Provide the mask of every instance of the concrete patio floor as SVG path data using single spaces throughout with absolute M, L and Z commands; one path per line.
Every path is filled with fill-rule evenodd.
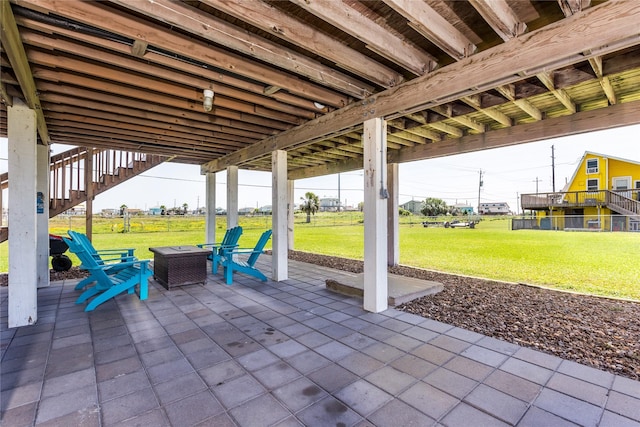
M 341 280 L 342 272 L 290 260 L 290 280 L 262 283 L 238 274 L 234 286 L 226 287 L 220 277 L 209 276 L 206 286 L 194 285 L 168 291 L 153 282 L 148 301 L 141 302 L 136 296 L 122 295 L 87 314 L 75 302 L 74 282 L 57 282 L 39 292 L 39 318 L 37 326 L 7 329 L 7 287 L 0 289 L 1 315 L 1 425 L 6 426 L 195 426 L 432 426 L 640 426 L 640 382 L 632 380 L 435 321 L 391 309 L 379 314 L 363 312 L 360 300 L 325 290 L 325 279 Z M 260 261 L 262 271 L 270 271 L 270 258 L 264 255 Z

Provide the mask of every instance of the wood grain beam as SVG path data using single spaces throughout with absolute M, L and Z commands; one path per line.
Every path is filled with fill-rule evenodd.
M 568 94 L 565 89 L 556 89 L 555 86 L 553 74 L 552 72 L 543 72 L 536 75 L 537 77 L 547 88 L 565 107 L 568 110 L 572 113 L 576 113 L 576 105 Z
M 435 58 L 414 46 L 407 41 L 362 14 L 341 0 L 335 1 L 313 0 L 291 0 L 295 4 L 343 31 L 353 36 L 367 44 L 367 48 L 383 56 L 419 76 L 429 72 L 436 67 L 437 62 Z
M 614 89 L 611 84 L 610 80 L 603 72 L 603 68 L 602 57 L 599 56 L 589 59 L 589 63 L 594 71 L 605 94 L 606 95 L 610 105 L 613 105 L 617 103 L 617 97 Z
M 133 40 L 138 39 L 147 41 L 150 46 L 157 46 L 176 54 L 264 83 L 281 87 L 296 95 L 334 107 L 342 107 L 348 104 L 348 97 L 335 91 L 306 81 L 286 72 L 265 66 L 207 43 L 182 35 L 163 26 L 144 21 L 130 14 L 122 13 L 110 7 L 104 2 L 98 2 L 43 0 L 20 0 L 21 6 L 37 11 L 45 11 L 123 36 Z
M 432 110 L 454 121 L 475 131 L 480 133 L 485 132 L 486 128 L 484 124 L 478 122 L 468 117 L 462 116 L 457 116 L 453 115 L 451 108 L 445 108 L 445 106 L 435 106 Z
M 38 134 L 42 143 L 48 145 L 50 141 L 46 123 L 42 111 L 35 82 L 31 71 L 27 57 L 13 13 L 9 1 L 0 1 L 0 39 L 3 49 L 7 56 L 18 81 L 23 95 L 29 108 L 35 111 Z M 3 90 L 3 97 L 5 96 L 6 90 Z
M 240 2 L 236 0 L 201 0 L 204 4 L 224 12 L 291 43 L 301 47 L 315 54 L 332 60 L 340 67 L 383 87 L 388 88 L 401 83 L 404 79 L 400 74 L 355 50 L 348 47 L 336 39 L 313 29 L 305 22 L 293 16 L 283 13 L 272 5 L 261 0 L 254 0 L 250 2 Z
M 246 55 L 256 58 L 330 87 L 343 93 L 362 99 L 374 92 L 374 87 L 331 68 L 271 41 L 250 33 L 223 20 L 215 17 L 185 3 L 157 0 L 150 2 L 123 0 L 110 0 L 116 4 L 166 23 Z
M 384 0 L 385 3 L 403 16 L 408 20 L 409 25 L 441 49 L 450 56 L 456 59 L 462 59 L 476 52 L 477 46 L 425 2 L 412 0 Z
M 527 29 L 526 23 L 520 21 L 506 0 L 468 0 L 472 5 L 480 14 L 484 19 L 503 40 L 506 41 L 519 36 L 525 33 Z
M 526 99 L 515 99 L 515 87 L 512 85 L 503 85 L 496 87 L 496 90 L 526 113 L 532 117 L 536 120 L 542 120 L 543 117 L 542 112 L 529 101 Z
M 563 12 L 565 17 L 569 17 L 573 15 L 582 11 L 590 6 L 591 0 L 558 0 L 558 3 Z
M 408 148 L 389 152 L 388 161 L 400 163 L 439 157 L 513 145 L 590 132 L 637 124 L 640 124 L 640 100 L 589 111 L 583 111 L 570 115 L 547 119 L 537 122 L 522 124 L 509 128 L 498 129 L 481 134 L 467 135 L 459 139 L 450 139 L 443 142 Z
M 225 74 L 174 58 L 147 50 L 143 59 L 150 64 L 161 65 L 169 69 L 177 70 L 197 76 L 208 80 L 207 84 L 216 83 L 215 88 L 217 93 L 222 89 L 223 93 L 229 88 L 235 88 L 237 93 L 250 92 L 256 94 L 268 96 L 281 102 L 316 112 L 317 108 L 312 101 L 289 93 L 278 86 L 265 86 L 259 83 Z M 49 49 L 54 49 L 86 57 L 91 51 L 95 56 L 95 48 L 98 47 L 123 55 L 129 54 L 129 50 L 126 44 L 52 25 L 18 16 L 15 21 L 22 27 L 32 29 L 48 34 L 36 40 L 30 40 L 30 44 Z M 81 44 L 63 40 L 52 35 L 62 35 L 72 40 L 83 42 Z M 26 32 L 22 30 L 22 37 L 25 37 Z M 92 46 L 83 48 L 85 43 Z
M 545 69 L 559 68 L 581 62 L 591 57 L 616 51 L 637 41 L 637 24 L 640 20 L 640 4 L 632 3 L 606 2 L 587 10 L 569 20 L 564 20 L 523 35 L 388 90 L 364 100 L 310 121 L 304 125 L 289 130 L 205 165 L 201 168 L 202 172 L 215 172 L 226 167 L 261 156 L 272 151 L 310 143 L 333 135 L 346 133 L 351 128 L 360 127 L 364 120 L 373 117 L 383 117 L 392 118 L 480 93 L 483 89 L 516 82 L 522 79 L 521 73 L 534 74 Z M 461 85 L 463 75 L 465 86 Z

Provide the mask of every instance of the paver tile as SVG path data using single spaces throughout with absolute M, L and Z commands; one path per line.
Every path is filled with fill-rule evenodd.
M 548 389 L 543 389 L 538 397 L 534 402 L 535 406 L 553 414 L 576 423 L 583 426 L 596 426 L 603 412 L 602 408 L 596 406 L 558 392 Z
M 386 366 L 366 376 L 365 379 L 374 385 L 375 385 L 384 391 L 394 396 L 405 390 L 411 385 L 417 381 L 414 377 L 409 375 L 389 366 Z
M 330 393 L 333 393 L 339 390 L 358 379 L 358 376 L 336 364 L 331 364 L 309 374 L 307 377 L 326 390 Z
M 507 394 L 484 385 L 480 385 L 472 391 L 464 400 L 474 406 L 510 424 L 515 424 L 524 414 L 529 406 L 526 403 Z
M 640 400 L 630 396 L 613 391 L 610 394 L 606 404 L 606 409 L 632 419 L 640 421 Z
M 272 393 L 286 408 L 293 412 L 297 412 L 328 395 L 326 391 L 325 391 L 307 378 L 302 377 L 293 381 L 274 390 Z
M 491 427 L 506 427 L 510 425 L 502 421 L 463 402 L 461 402 L 450 412 L 442 419 L 442 424 L 452 427 L 460 427 L 474 425 L 474 426 Z
M 609 411 L 605 411 L 599 423 L 599 427 L 640 427 L 640 421 L 636 420 L 632 420 Z
M 547 387 L 576 398 L 593 404 L 597 406 L 603 406 L 609 393 L 607 389 L 588 382 L 577 379 L 560 373 L 555 373 L 545 386 Z
M 432 418 L 438 419 L 446 413 L 457 404 L 459 400 L 423 382 L 419 382 L 411 387 L 406 391 L 399 395 L 399 399 Z
M 356 424 L 362 417 L 340 401 L 331 396 L 327 397 L 315 403 L 296 414 L 297 418 L 299 418 L 305 426 L 320 426 L 339 425 L 350 426 Z
M 364 416 L 366 416 L 394 398 L 394 397 L 372 384 L 364 380 L 358 380 L 339 391 L 335 396 L 348 405 L 350 408 Z
M 538 427 L 542 426 L 549 427 L 577 427 L 578 425 L 536 407 L 530 407 L 523 418 L 518 424 L 518 427 Z
M 464 398 L 472 390 L 478 385 L 478 382 L 454 372 L 444 368 L 438 368 L 423 379 L 423 381 L 460 399 Z
M 415 426 L 432 426 L 436 424 L 435 420 L 403 402 L 397 399 L 394 399 L 380 408 L 368 417 L 373 426 L 380 427 Z
M 185 425 L 193 425 L 210 417 L 223 412 L 224 410 L 218 401 L 212 395 L 210 391 L 205 390 L 198 393 L 164 406 L 169 419 L 174 426 Z

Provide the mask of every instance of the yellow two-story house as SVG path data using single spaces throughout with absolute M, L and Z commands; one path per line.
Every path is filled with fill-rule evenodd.
M 640 231 L 640 162 L 589 152 L 585 152 L 571 179 L 562 191 L 557 193 L 522 194 L 521 204 L 523 209 L 536 211 L 538 226 L 543 229 L 579 229 L 613 231 Z

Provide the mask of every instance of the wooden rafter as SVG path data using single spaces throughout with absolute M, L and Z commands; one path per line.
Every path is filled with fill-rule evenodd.
M 38 134 L 43 144 L 49 144 L 50 139 L 40 103 L 35 82 L 29 65 L 27 57 L 9 1 L 2 1 L 0 5 L 0 38 L 2 45 L 20 85 L 21 90 L 28 106 L 35 111 L 37 124 Z M 2 92 L 3 97 L 9 97 L 5 88 Z
M 589 59 L 589 62 L 596 75 L 603 90 L 611 106 L 617 103 L 617 97 L 614 89 L 611 84 L 610 79 L 604 75 L 603 70 L 602 57 L 599 56 Z
M 543 72 L 536 75 L 537 77 L 558 100 L 572 113 L 576 113 L 576 105 L 568 94 L 564 89 L 556 89 L 555 86 L 553 74 L 550 72 Z
M 543 116 L 542 112 L 529 101 L 526 99 L 515 99 L 515 87 L 512 85 L 503 85 L 497 87 L 496 90 L 502 94 L 506 98 L 511 101 L 523 111 L 529 115 L 536 120 L 542 120 Z
M 388 88 L 402 82 L 403 78 L 400 74 L 390 69 L 323 33 L 309 28 L 306 23 L 290 15 L 283 13 L 273 6 L 261 0 L 254 0 L 250 2 L 239 2 L 235 0 L 203 0 L 202 2 L 210 6 L 249 23 L 289 42 L 304 48 L 313 53 L 330 59 L 343 68 L 383 87 Z
M 432 108 L 432 110 L 454 121 L 475 131 L 481 133 L 486 131 L 486 126 L 468 117 L 462 116 L 454 116 L 450 107 L 450 106 L 441 105 L 436 107 Z
M 292 0 L 292 2 L 311 13 L 330 23 L 341 30 L 365 42 L 370 50 L 389 58 L 399 65 L 417 75 L 422 75 L 434 69 L 437 63 L 435 58 L 404 40 L 352 8 L 341 0 L 332 1 L 314 0 Z
M 209 44 L 181 35 L 162 26 L 139 20 L 130 15 L 119 13 L 101 2 L 38 0 L 21 0 L 19 5 L 36 10 L 48 10 L 62 17 L 70 19 L 132 39 L 143 39 L 153 46 L 161 46 L 168 51 L 226 70 L 231 70 L 235 73 L 267 84 L 281 87 L 292 93 L 330 106 L 339 107 L 345 106 L 348 101 L 346 96 L 318 85 L 297 78 L 293 75 L 274 68 L 266 68 L 262 65 Z
M 506 41 L 519 36 L 525 33 L 527 29 L 526 24 L 520 21 L 506 0 L 468 0 L 484 19 L 503 40 Z
M 373 87 L 365 83 L 288 49 L 266 39 L 254 35 L 234 26 L 223 20 L 214 17 L 184 3 L 174 2 L 167 0 L 155 0 L 151 2 L 147 2 L 124 0 L 111 0 L 115 3 L 158 20 L 198 35 L 215 43 L 267 62 L 326 85 L 334 89 L 358 98 L 364 98 L 373 92 Z
M 632 35 L 637 34 L 637 23 L 640 18 L 640 5 L 632 3 L 606 2 L 598 6 L 589 9 L 571 19 L 547 26 L 521 36 L 416 79 L 380 93 L 368 99 L 315 119 L 304 125 L 264 140 L 259 143 L 203 165 L 202 172 L 216 171 L 242 161 L 246 161 L 277 149 L 286 149 L 291 146 L 310 143 L 336 131 L 360 125 L 371 111 L 378 117 L 394 116 L 399 111 L 415 111 L 474 94 L 467 88 L 477 88 L 479 93 L 482 88 L 517 82 L 521 72 L 535 74 L 551 64 L 555 67 L 567 66 L 586 60 L 584 52 L 593 52 L 593 56 L 615 51 Z M 466 86 L 462 89 L 458 83 L 458 76 L 466 75 Z
M 401 14 L 409 21 L 409 25 L 453 58 L 461 59 L 475 53 L 477 47 L 469 39 L 426 3 L 421 1 L 409 0 L 384 0 L 385 3 Z
M 580 12 L 590 6 L 591 0 L 558 0 L 558 3 L 566 17 L 572 16 L 572 15 Z

